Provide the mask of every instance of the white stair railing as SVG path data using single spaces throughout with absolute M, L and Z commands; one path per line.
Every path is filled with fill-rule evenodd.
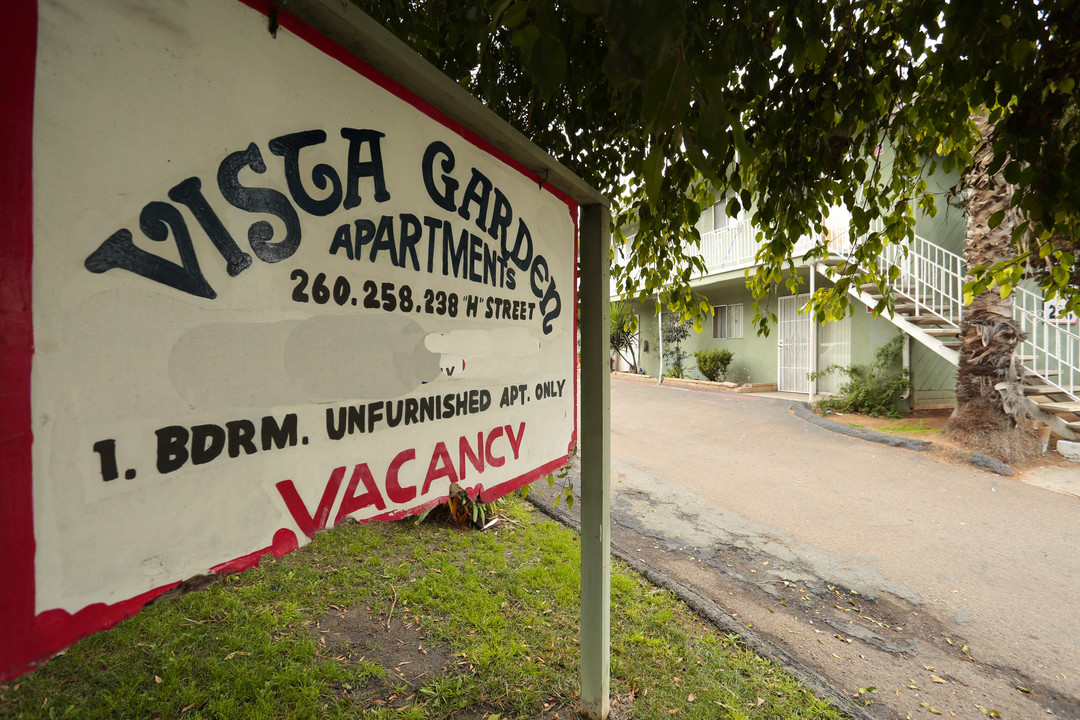
M 963 258 L 917 235 L 910 246 L 889 245 L 879 262 L 884 272 L 892 264 L 900 268 L 900 274 L 891 284 L 895 294 L 914 304 L 913 316 L 932 315 L 955 327 L 959 326 L 962 313 Z
M 880 261 L 883 271 L 891 263 L 900 268 L 900 275 L 892 284 L 892 291 L 915 304 L 914 314 L 932 314 L 958 327 L 962 316 L 964 263 L 962 257 L 936 245 L 919 236 L 913 241 L 906 254 L 901 247 L 889 246 Z M 1075 400 L 1080 400 L 1080 335 L 1068 325 L 1053 323 L 1047 319 L 1042 296 L 1018 286 L 1014 291 L 1014 316 L 1027 339 L 1016 348 L 1025 368 L 1047 385 Z
M 914 306 L 911 314 L 915 316 L 930 315 L 958 328 L 962 310 L 963 258 L 916 235 L 912 244 L 903 246 L 889 244 L 878 260 L 880 270 L 887 274 L 890 266 L 895 265 L 899 270 L 899 276 L 889 284 L 894 296 Z M 830 230 L 827 237 L 830 252 L 845 257 L 851 248 L 847 227 L 836 230 Z M 875 221 L 871 226 L 871 232 L 880 232 L 883 226 L 880 221 Z
M 900 267 L 900 275 L 891 286 L 897 295 L 915 303 L 915 314 L 933 314 L 957 327 L 962 316 L 964 263 L 962 257 L 917 236 L 907 253 L 897 246 L 889 246 L 880 261 L 884 270 L 889 262 Z M 1047 319 L 1042 296 L 1018 286 L 1014 291 L 1014 316 L 1027 339 L 1016 348 L 1026 369 L 1046 384 L 1076 400 L 1080 400 L 1080 335 L 1068 325 L 1054 323 Z
M 1072 326 L 1047 320 L 1043 296 L 1018 286 L 1014 291 L 1014 315 L 1026 336 L 1018 351 L 1026 367 L 1048 385 L 1076 400 L 1080 400 L 1080 336 Z

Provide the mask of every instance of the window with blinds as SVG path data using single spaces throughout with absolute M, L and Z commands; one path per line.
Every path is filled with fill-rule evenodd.
M 743 305 L 739 304 L 713 306 L 714 313 L 713 322 L 713 339 L 741 339 L 743 335 L 742 327 Z

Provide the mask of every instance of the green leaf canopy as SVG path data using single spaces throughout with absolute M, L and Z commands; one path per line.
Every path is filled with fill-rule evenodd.
M 813 301 L 819 319 L 849 311 L 846 290 L 853 283 L 886 283 L 873 261 L 888 243 L 907 243 L 913 236 L 915 211 L 933 215 L 945 198 L 930 193 L 925 177 L 936 171 L 951 173 L 968 168 L 977 139 L 972 113 L 989 113 L 996 166 L 1017 189 L 1012 199 L 1025 221 L 1015 235 L 1019 258 L 985 272 L 983 285 L 1010 278 L 1022 266 L 1052 295 L 1065 297 L 1069 310 L 1080 311 L 1080 273 L 1074 265 L 1080 236 L 1080 119 L 1076 98 L 1080 51 L 1080 3 L 1074 0 L 1045 3 L 997 0 L 719 1 L 664 0 L 357 0 L 359 5 L 580 176 L 617 201 L 612 216 L 617 243 L 625 244 L 615 276 L 625 294 L 643 297 L 662 292 L 667 304 L 687 317 L 700 315 L 707 306 L 689 290 L 690 277 L 704 270 L 695 223 L 717 198 L 728 198 L 728 213 L 746 209 L 760 232 L 759 265 L 750 281 L 763 329 L 770 317 L 765 301 L 781 279 L 794 285 L 790 254 L 799 238 L 820 234 L 830 207 L 850 208 L 852 237 L 861 238 L 835 287 L 820 290 Z M 885 230 L 869 232 L 876 220 Z

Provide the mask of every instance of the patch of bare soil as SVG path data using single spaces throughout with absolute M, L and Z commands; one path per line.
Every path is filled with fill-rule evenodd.
M 857 413 L 841 413 L 830 412 L 821 416 L 836 423 L 871 429 L 888 434 L 919 439 L 933 443 L 933 448 L 928 452 L 937 459 L 945 462 L 964 463 L 973 451 L 942 434 L 942 430 L 952 411 L 948 409 L 915 410 L 901 418 L 873 417 Z M 1009 465 L 1016 474 L 1039 467 L 1056 466 L 1073 466 L 1071 462 L 1060 455 L 1056 450 L 1056 439 L 1052 437 L 1046 452 L 1027 462 Z
M 383 678 L 373 678 L 361 687 L 337 687 L 340 694 L 362 704 L 381 705 L 400 709 L 421 701 L 416 695 L 422 685 L 441 675 L 473 672 L 469 662 L 441 645 L 430 641 L 419 625 L 418 618 L 400 611 L 388 616 L 375 612 L 369 607 L 348 608 L 330 605 L 331 614 L 315 622 L 312 629 L 331 658 L 343 663 L 376 662 L 385 669 Z M 577 717 L 575 709 L 569 705 L 549 705 L 535 716 L 538 720 L 562 720 Z M 493 715 L 511 720 L 492 708 L 476 707 L 453 716 L 452 720 L 487 720 Z
M 444 673 L 455 671 L 468 662 L 451 657 L 449 650 L 436 644 L 430 643 L 414 617 L 385 617 L 374 613 L 368 607 L 348 608 L 331 605 L 332 614 L 315 622 L 313 629 L 331 657 L 345 663 L 368 661 L 377 663 L 385 669 L 384 679 L 374 679 L 362 688 L 344 689 L 342 694 L 386 695 L 375 699 L 376 704 L 387 703 L 401 707 L 412 700 L 412 694 L 427 680 Z

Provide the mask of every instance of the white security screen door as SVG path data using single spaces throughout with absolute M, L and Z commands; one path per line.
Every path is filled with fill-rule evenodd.
M 810 317 L 797 311 L 809 300 L 809 294 L 779 298 L 778 380 L 778 391 L 804 393 L 809 392 L 810 352 L 809 342 L 810 334 Z

